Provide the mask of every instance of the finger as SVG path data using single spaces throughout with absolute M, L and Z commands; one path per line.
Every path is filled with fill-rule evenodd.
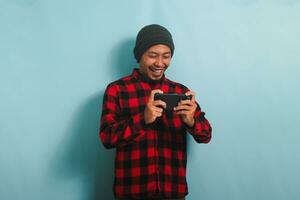
M 189 91 L 185 93 L 186 96 L 191 95 L 192 95 L 192 101 L 195 101 L 195 96 L 196 96 L 195 92 L 191 91 Z
M 182 110 L 182 109 L 194 111 L 196 110 L 197 106 L 195 102 L 190 102 L 186 104 L 179 103 L 178 106 L 175 107 L 177 111 L 178 110 Z
M 175 112 L 175 113 L 179 115 L 187 115 L 191 113 L 185 110 L 180 110 Z
M 179 105 L 175 107 L 174 110 L 177 111 L 183 110 L 192 111 L 193 109 L 193 107 L 188 105 Z
M 155 113 L 156 117 L 161 117 L 162 116 L 162 112 L 157 112 Z
M 162 113 L 163 112 L 163 108 L 157 107 L 153 107 L 153 111 L 156 112 Z
M 180 102 L 179 101 L 178 106 L 181 105 L 186 105 L 191 106 L 195 108 L 197 107 L 197 105 L 195 101 L 187 100 L 185 100 Z
M 153 110 L 152 115 L 154 118 L 162 116 L 162 112 L 158 112 L 154 111 Z
M 183 104 L 191 105 L 194 103 L 190 100 L 181 100 L 179 103 L 179 105 L 185 105 Z
M 160 107 L 166 108 L 166 103 L 164 101 L 160 100 L 155 100 L 154 102 L 153 100 L 153 105 L 157 107 L 158 106 L 162 106 Z
M 155 93 L 163 93 L 163 91 L 159 89 L 154 89 L 156 90 L 152 90 L 149 97 L 149 101 L 154 101 L 154 97 Z

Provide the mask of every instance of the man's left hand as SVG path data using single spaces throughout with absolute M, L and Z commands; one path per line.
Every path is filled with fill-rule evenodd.
M 180 115 L 183 122 L 190 127 L 193 127 L 195 122 L 194 116 L 197 106 L 196 102 L 195 101 L 195 93 L 191 91 L 188 92 L 184 94 L 187 95 L 192 95 L 192 99 L 190 100 L 182 100 L 174 109 L 174 111 L 175 113 Z

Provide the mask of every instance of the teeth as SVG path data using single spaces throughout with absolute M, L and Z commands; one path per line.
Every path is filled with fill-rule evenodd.
M 154 68 L 151 67 L 150 69 L 152 72 L 154 76 L 161 76 L 163 72 L 163 69 L 159 68 L 158 69 L 153 67 Z
M 163 70 L 161 69 L 152 69 L 152 71 L 157 72 L 161 72 Z

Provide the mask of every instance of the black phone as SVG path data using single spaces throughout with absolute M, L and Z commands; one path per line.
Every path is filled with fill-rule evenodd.
M 166 104 L 166 110 L 170 110 L 169 111 L 174 109 L 174 107 L 176 107 L 181 100 L 190 100 L 192 99 L 192 95 L 179 94 L 173 93 L 155 93 L 154 96 L 154 100 L 161 100 L 165 102 Z

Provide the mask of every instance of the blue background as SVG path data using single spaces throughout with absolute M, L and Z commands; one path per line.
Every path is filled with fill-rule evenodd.
M 128 74 L 137 66 L 132 54 L 135 36 L 142 26 L 153 23 L 158 23 L 165 26 L 172 32 L 176 48 L 172 63 L 166 74 L 170 78 L 186 85 L 197 93 L 197 99 L 213 127 L 213 139 L 209 145 L 198 145 L 189 137 L 188 181 L 190 194 L 187 199 L 192 200 L 204 199 L 209 200 L 255 200 L 293 200 L 300 199 L 299 185 L 300 171 L 299 93 L 300 79 L 300 25 L 300 0 L 196 0 L 179 1 L 171 0 L 131 1 L 103 0 L 0 0 L 0 178 L 0 200 L 40 199 L 47 200 L 53 199 L 78 200 L 112 199 L 112 188 L 114 150 L 105 150 L 98 139 L 99 120 L 104 89 L 109 82 Z

